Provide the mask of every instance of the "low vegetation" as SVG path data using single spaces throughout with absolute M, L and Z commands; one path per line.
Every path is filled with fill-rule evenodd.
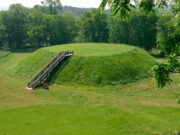
M 35 52 L 27 58 L 20 62 L 14 69 L 14 73 L 19 75 L 22 77 L 31 78 L 41 70 L 43 66 L 45 66 L 52 58 L 54 56 L 61 51 L 66 50 L 74 51 L 74 56 L 66 61 L 59 67 L 55 73 L 52 78 L 55 82 L 60 84 L 64 83 L 73 84 L 71 83 L 90 85 L 119 85 L 128 83 L 133 82 L 148 76 L 151 68 L 155 64 L 155 60 L 148 53 L 144 51 L 139 48 L 134 47 L 125 45 L 111 44 L 85 44 L 75 44 L 55 46 L 51 47 L 43 48 Z
M 9 53 L 10 52 L 2 51 L 0 49 L 0 59 L 2 57 L 6 57 Z

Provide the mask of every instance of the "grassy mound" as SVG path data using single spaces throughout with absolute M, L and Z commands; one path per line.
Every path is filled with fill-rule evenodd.
M 32 77 L 46 65 L 55 55 L 61 51 L 65 50 L 69 50 L 74 51 L 74 56 L 69 59 L 62 64 L 57 70 L 52 79 L 57 83 L 73 83 L 89 85 L 113 85 L 129 83 L 139 79 L 143 78 L 148 75 L 149 70 L 155 63 L 154 59 L 146 52 L 138 48 L 130 46 L 125 45 L 105 44 L 90 44 L 73 44 L 56 46 L 43 48 L 35 52 L 27 58 L 22 61 L 15 67 L 14 72 L 19 75 L 30 78 Z
M 162 90 L 156 90 L 154 83 L 150 77 L 146 79 L 118 87 L 90 87 L 84 86 L 58 85 L 55 84 L 50 87 L 50 91 L 38 90 L 28 92 L 24 90 L 26 83 L 25 79 L 20 79 L 17 77 L 8 76 L 7 71 L 11 71 L 15 65 L 31 54 L 27 53 L 11 53 L 6 57 L 0 59 L 0 135 L 76 135 L 177 135 L 179 131 L 180 119 L 180 105 L 176 103 L 180 95 L 180 74 L 172 74 L 173 82 Z

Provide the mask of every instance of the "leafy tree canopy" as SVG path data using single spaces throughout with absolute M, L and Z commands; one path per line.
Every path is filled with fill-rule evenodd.
M 122 17 L 126 17 L 127 14 L 132 11 L 132 8 L 138 7 L 136 8 L 146 11 L 150 11 L 155 7 L 167 7 L 169 3 L 174 3 L 178 2 L 179 4 L 178 0 L 102 0 L 100 7 L 100 9 L 104 10 L 106 7 L 108 5 L 113 13 L 115 15 L 119 13 Z
M 172 11 L 173 17 L 170 22 L 164 25 L 166 25 L 167 32 L 165 36 L 163 32 L 159 33 L 157 39 L 158 37 L 158 44 L 165 54 L 168 58 L 168 63 L 164 64 L 159 64 L 153 67 L 153 70 L 155 74 L 155 78 L 157 81 L 157 88 L 161 88 L 167 85 L 166 84 L 171 82 L 170 75 L 171 72 L 180 72 L 180 64 L 178 59 L 178 55 L 180 51 L 180 5 L 180 1 L 178 0 L 142 0 L 138 1 L 134 0 L 102 0 L 102 2 L 100 6 L 100 9 L 104 10 L 107 4 L 110 8 L 111 12 L 115 15 L 119 14 L 124 18 L 131 12 L 133 7 L 137 7 L 141 10 L 146 11 L 148 12 L 153 10 L 154 7 L 162 7 L 171 5 L 173 10 Z
M 104 13 L 100 13 L 100 11 L 96 9 L 95 9 L 88 11 L 84 12 L 84 13 L 81 17 L 80 21 L 81 35 L 82 39 L 87 42 L 107 42 L 108 38 L 108 32 L 107 15 Z
M 61 0 L 44 0 L 41 2 L 45 7 L 46 5 L 49 9 L 50 14 L 57 14 L 59 10 L 63 9 L 62 8 L 62 5 L 60 1 Z

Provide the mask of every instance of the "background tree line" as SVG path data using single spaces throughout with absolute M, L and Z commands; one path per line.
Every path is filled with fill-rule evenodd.
M 171 21 L 172 17 L 170 10 L 157 10 L 153 12 L 145 13 L 147 12 L 142 12 L 138 9 L 134 9 L 127 19 L 123 19 L 118 15 L 115 17 L 106 11 L 106 14 L 104 11 L 103 13 L 97 9 L 90 9 L 86 11 L 79 17 L 71 12 L 67 12 L 62 11 L 62 5 L 57 1 L 57 3 L 43 2 L 41 6 L 37 5 L 30 9 L 23 6 L 19 4 L 15 4 L 11 5 L 7 11 L 0 11 L 0 47 L 7 47 L 12 50 L 14 49 L 34 47 L 40 47 L 66 43 L 79 42 L 100 42 L 121 43 L 133 45 L 149 50 L 156 48 L 156 43 L 160 47 L 163 52 L 164 48 L 162 38 L 164 35 L 168 35 L 170 31 L 166 29 L 170 24 L 166 23 Z
M 68 13 L 58 14 L 59 13 L 52 14 L 48 13 L 46 9 L 48 8 L 44 7 L 38 6 L 33 7 L 35 8 L 29 9 L 19 4 L 15 4 L 10 6 L 9 10 L 0 12 L 0 46 L 7 46 L 11 49 L 14 49 L 30 47 L 37 47 L 46 46 L 65 43 L 72 42 L 76 36 L 77 32 L 76 22 L 76 18 L 72 14 Z

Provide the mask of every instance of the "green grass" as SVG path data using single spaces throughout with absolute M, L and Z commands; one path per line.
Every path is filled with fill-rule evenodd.
M 33 134 L 38 135 L 45 134 L 43 135 L 50 134 L 57 135 L 61 134 L 66 135 L 80 135 L 84 134 L 87 135 L 110 135 L 108 134 L 115 135 L 145 135 L 143 134 L 151 135 L 154 129 L 154 134 L 157 132 L 156 129 L 163 129 L 167 127 L 172 127 L 173 122 L 167 122 L 175 117 L 179 118 L 178 117 L 178 113 L 179 109 L 166 108 L 162 108 L 158 109 L 153 107 L 136 107 L 132 110 L 126 110 L 108 105 L 110 106 L 90 106 L 86 107 L 85 105 L 41 105 L 42 106 L 27 107 L 9 110 L 4 111 L 0 113 L 1 115 L 1 123 L 3 125 L 1 129 L 1 133 L 12 135 L 16 135 L 23 134 L 29 135 Z M 160 112 L 172 113 L 168 115 L 161 114 Z M 15 123 L 20 126 L 18 126 L 9 123 Z M 168 117 L 165 121 L 164 117 Z M 175 115 L 173 117 L 171 115 Z M 178 126 L 175 127 L 178 128 Z
M 31 78 L 41 70 L 43 66 L 47 64 L 52 58 L 54 56 L 58 53 L 64 50 L 69 50 L 74 51 L 74 56 L 62 64 L 57 70 L 52 80 L 59 84 L 78 84 L 98 86 L 113 85 L 119 85 L 129 83 L 141 79 L 145 77 L 149 74 L 150 70 L 155 63 L 155 60 L 145 51 L 138 48 L 132 46 L 112 44 L 92 44 L 94 43 L 87 44 L 81 43 L 83 44 L 77 44 L 63 45 L 43 48 L 35 52 L 26 59 L 20 62 L 14 69 L 14 74 L 23 77 L 27 78 Z
M 153 80 L 149 78 L 133 83 L 121 86 L 111 87 L 112 86 L 104 87 L 72 86 L 68 85 L 59 85 L 55 84 L 50 87 L 50 91 L 45 91 L 41 89 L 34 91 L 25 91 L 26 81 L 22 78 L 9 76 L 9 72 L 17 63 L 30 56 L 28 53 L 14 53 L 6 57 L 0 59 L 0 80 L 1 84 L 0 91 L 0 135 L 52 135 L 83 135 L 81 134 L 90 135 L 143 135 L 175 135 L 180 129 L 180 105 L 177 104 L 177 100 L 180 95 L 180 78 L 179 74 L 172 75 L 174 81 L 171 85 L 161 90 L 156 90 Z
M 162 90 L 157 90 L 154 86 L 154 82 L 150 77 L 136 82 L 121 86 L 111 87 L 113 86 L 103 87 L 97 87 L 62 85 L 55 84 L 50 87 L 50 91 L 47 91 L 40 89 L 33 91 L 27 91 L 23 89 L 26 85 L 26 79 L 15 76 L 10 76 L 9 73 L 18 63 L 27 57 L 31 57 L 31 55 L 27 53 L 13 53 L 6 57 L 0 59 L 0 128 L 0 135 L 69 135 L 175 135 L 180 129 L 180 105 L 176 103 L 180 95 L 180 78 L 179 74 L 172 75 L 173 83 Z

